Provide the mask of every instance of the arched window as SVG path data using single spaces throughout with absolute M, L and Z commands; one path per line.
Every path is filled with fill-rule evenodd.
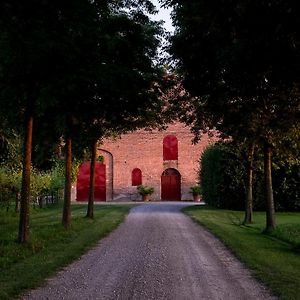
M 172 135 L 169 135 L 165 137 L 163 141 L 163 160 L 178 160 L 178 142 L 176 137 Z
M 132 170 L 132 186 L 137 186 L 142 184 L 142 173 L 140 169 L 138 168 L 136 168 Z

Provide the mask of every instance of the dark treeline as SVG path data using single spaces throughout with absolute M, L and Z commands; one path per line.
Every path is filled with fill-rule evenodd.
M 10 0 L 0 2 L 0 91 L 1 109 L 0 113 L 1 127 L 1 157 L 6 167 L 8 159 L 6 146 L 11 140 L 10 135 L 20 136 L 23 141 L 22 163 L 20 167 L 22 174 L 22 182 L 20 190 L 20 213 L 19 242 L 26 242 L 29 238 L 29 206 L 32 195 L 31 190 L 32 166 L 48 170 L 56 164 L 54 157 L 65 155 L 64 204 L 62 222 L 65 228 L 69 227 L 71 218 L 70 201 L 72 174 L 72 163 L 75 157 L 83 157 L 83 152 L 92 154 L 91 161 L 95 162 L 95 149 L 98 140 L 104 137 L 156 124 L 161 110 L 160 92 L 159 88 L 163 73 L 161 68 L 154 63 L 163 33 L 159 23 L 150 20 L 148 15 L 155 12 L 155 8 L 149 0 L 99 1 L 82 0 L 62 1 L 44 1 L 34 0 L 24 1 Z M 87 217 L 93 217 L 93 190 L 92 188 Z M 93 174 L 91 174 L 91 186 L 93 187 Z
M 197 140 L 203 131 L 215 128 L 238 143 L 243 143 L 247 149 L 246 162 L 246 200 L 245 223 L 252 223 L 253 191 L 253 161 L 255 149 L 259 148 L 263 155 L 264 188 L 266 213 L 266 230 L 272 230 L 276 228 L 274 196 L 272 181 L 272 158 L 274 153 L 279 156 L 290 151 L 294 144 L 299 142 L 300 99 L 299 95 L 300 75 L 300 17 L 298 3 L 294 0 L 235 0 L 231 1 L 215 0 L 211 1 L 205 0 L 190 1 L 176 0 L 163 0 L 164 5 L 173 7 L 173 22 L 175 26 L 175 33 L 170 39 L 171 44 L 169 51 L 176 64 L 176 68 L 181 76 L 183 86 L 191 97 L 178 102 L 178 111 L 181 111 L 181 119 L 191 126 Z
M 247 168 L 245 163 L 246 161 L 247 151 L 242 144 L 230 143 L 218 143 L 207 148 L 202 155 L 200 164 L 201 170 L 199 175 L 201 179 L 203 198 L 205 202 L 211 206 L 227 209 L 242 210 L 246 207 L 243 199 L 245 198 L 246 188 Z M 279 160 L 280 156 L 274 155 L 272 176 L 274 189 L 274 200 L 275 209 L 279 211 L 300 211 L 300 166 L 296 159 Z M 256 149 L 253 162 L 253 210 L 266 210 L 264 195 L 263 153 L 258 149 Z M 294 157 L 299 157 L 299 153 L 298 155 Z

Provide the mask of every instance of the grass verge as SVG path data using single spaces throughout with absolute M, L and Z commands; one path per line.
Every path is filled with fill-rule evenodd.
M 233 211 L 212 209 L 196 206 L 185 208 L 184 212 L 190 216 L 197 222 L 204 226 L 224 242 L 235 255 L 251 269 L 254 275 L 268 286 L 280 299 L 287 300 L 292 300 L 300 299 L 300 254 L 299 250 L 300 240 L 300 213 L 276 213 L 278 228 L 271 234 L 264 234 L 263 231 L 265 227 L 265 213 L 260 212 L 254 213 L 254 219 L 255 223 L 247 226 L 242 225 L 244 213 Z
M 61 207 L 50 207 L 42 209 L 32 209 L 30 216 L 30 241 L 25 245 L 21 245 L 16 242 L 19 215 L 11 212 L 0 211 L 0 300 L 9 299 L 17 296 L 26 289 L 34 288 L 42 284 L 45 279 L 80 256 L 88 249 L 94 246 L 100 239 L 104 237 L 119 225 L 123 221 L 131 206 L 103 205 L 95 206 L 94 216 L 94 220 L 84 218 L 86 211 L 86 206 L 82 205 L 74 205 L 72 208 L 72 214 L 71 229 L 65 230 L 61 224 Z

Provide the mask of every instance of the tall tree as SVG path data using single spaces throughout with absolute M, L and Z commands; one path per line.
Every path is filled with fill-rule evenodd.
M 291 125 L 299 119 L 299 57 L 299 17 L 296 2 L 292 0 L 254 1 L 243 0 L 233 1 L 189 1 L 171 0 L 163 2 L 167 5 L 174 5 L 173 19 L 177 29 L 172 39 L 171 53 L 178 63 L 179 68 L 184 77 L 184 84 L 188 91 L 195 96 L 189 113 L 194 119 L 195 130 L 203 129 L 207 126 L 215 126 L 222 131 L 230 135 L 248 138 L 250 142 L 260 141 L 265 150 L 266 203 L 269 203 L 267 215 L 266 229 L 271 230 L 276 227 L 272 189 L 271 172 L 271 147 L 288 132 Z
M 24 129 L 25 133 L 24 146 L 23 181 L 22 188 L 19 241 L 23 243 L 28 240 L 28 236 L 30 188 L 30 175 L 32 144 L 32 130 L 36 116 L 42 117 L 50 111 L 55 114 L 53 128 L 57 127 L 70 138 L 72 130 L 69 125 L 74 123 L 74 108 L 87 97 L 87 86 L 91 84 L 92 71 L 91 66 L 97 50 L 97 40 L 93 39 L 98 27 L 98 13 L 94 8 L 95 3 L 87 0 L 65 1 L 45 1 L 31 0 L 23 3 L 15 0 L 11 1 L 2 1 L 0 5 L 0 38 L 1 50 L 0 54 L 1 98 L 3 110 L 7 115 L 19 118 L 25 122 Z M 69 186 L 67 179 L 65 186 Z M 54 94 L 53 89 L 58 89 Z M 66 197 L 70 194 L 66 192 Z
M 95 164 L 97 149 L 97 140 L 112 132 L 116 134 L 155 124 L 158 118 L 162 102 L 160 98 L 161 93 L 159 89 L 154 86 L 162 80 L 162 70 L 158 65 L 154 64 L 154 60 L 157 55 L 157 50 L 160 43 L 159 37 L 162 32 L 159 23 L 151 21 L 146 14 L 153 12 L 153 7 L 149 1 L 144 1 L 144 5 L 134 5 L 136 1 L 131 1 L 130 6 L 126 6 L 126 10 L 121 9 L 129 2 L 120 3 L 109 12 L 100 20 L 101 24 L 99 35 L 100 44 L 98 69 L 96 70 L 97 80 L 94 86 L 94 96 L 81 111 L 86 111 L 83 129 L 91 146 L 91 162 L 90 187 L 87 217 L 93 216 Z
M 96 156 L 95 146 L 98 139 L 112 131 L 117 132 L 123 132 L 145 125 L 148 119 L 153 121 L 153 116 L 159 111 L 160 103 L 157 91 L 153 85 L 155 81 L 160 81 L 161 69 L 153 62 L 159 43 L 159 37 L 161 30 L 157 22 L 150 21 L 143 8 L 152 13 L 153 5 L 148 1 L 121 1 L 107 6 L 102 3 L 94 2 L 90 17 L 85 16 L 86 26 L 74 27 L 72 32 L 77 32 L 79 36 L 73 34 L 69 39 L 71 45 L 76 51 L 74 56 L 65 57 L 62 63 L 64 67 L 61 80 L 50 85 L 54 98 L 63 99 L 59 106 L 65 121 L 61 124 L 61 118 L 54 122 L 63 129 L 72 140 L 79 140 L 76 136 L 81 135 L 81 146 L 91 146 L 92 157 L 91 162 L 95 162 Z M 65 227 L 69 226 L 70 221 L 65 220 L 70 214 L 70 192 L 65 192 L 63 223 Z M 87 216 L 92 218 L 93 212 L 93 181 L 94 175 L 92 171 L 89 201 Z M 72 69 L 72 78 L 65 76 L 66 68 Z M 69 181 L 66 177 L 66 191 L 70 189 Z M 65 86 L 71 87 L 66 91 Z M 75 24 L 82 24 L 76 20 Z M 91 171 L 95 170 L 92 166 Z
M 0 5 L 0 42 L 1 46 L 0 57 L 1 71 L 0 75 L 2 112 L 17 119 L 23 120 L 24 124 L 23 177 L 22 184 L 19 234 L 18 241 L 23 243 L 28 241 L 30 186 L 30 177 L 32 142 L 32 134 L 35 114 L 42 114 L 44 108 L 47 104 L 39 97 L 42 93 L 42 88 L 47 76 L 47 70 L 49 66 L 49 57 L 51 57 L 52 26 L 47 17 L 54 11 L 49 8 L 48 3 L 31 0 L 24 3 L 14 1 L 2 1 Z

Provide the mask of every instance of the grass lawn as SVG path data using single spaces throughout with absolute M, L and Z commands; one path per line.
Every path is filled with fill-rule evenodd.
M 9 299 L 15 297 L 25 290 L 40 285 L 45 279 L 83 254 L 89 248 L 93 246 L 121 223 L 132 206 L 102 205 L 95 206 L 94 216 L 94 220 L 84 218 L 86 211 L 86 205 L 72 205 L 72 224 L 70 230 L 64 230 L 61 224 L 61 220 L 62 208 L 57 206 L 40 209 L 32 209 L 30 216 L 30 242 L 25 245 L 19 245 L 16 241 L 17 236 L 19 215 L 12 212 L 7 213 L 0 210 L 0 299 Z
M 254 213 L 254 224 L 247 226 L 242 225 L 244 214 L 243 212 L 211 209 L 197 206 L 185 208 L 184 212 L 191 216 L 193 219 L 203 225 L 218 237 L 231 249 L 234 254 L 250 268 L 255 276 L 266 284 L 281 299 L 300 299 L 300 213 L 276 213 L 278 228 L 271 234 L 264 234 L 263 231 L 265 227 L 265 213 L 261 212 Z

